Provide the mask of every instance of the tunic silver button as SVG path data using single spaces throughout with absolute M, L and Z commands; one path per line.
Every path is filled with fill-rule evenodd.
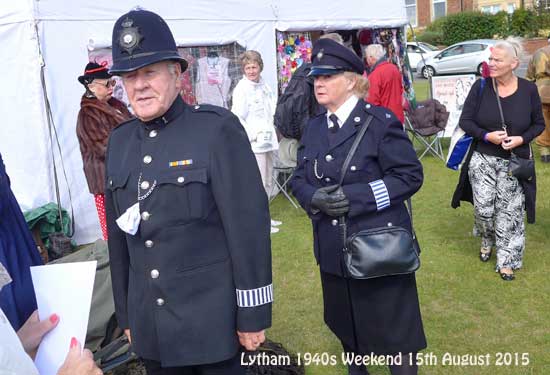
M 394 225 L 390 222 L 388 222 L 387 225 L 388 227 L 392 227 Z
M 160 298 L 159 297 L 156 301 L 157 306 L 163 306 L 165 302 L 164 299 Z
M 368 103 L 366 106 L 367 109 L 370 109 L 371 107 L 370 103 L 369 105 Z
M 152 138 L 156 137 L 158 134 L 159 133 L 155 130 L 151 130 L 149 133 L 149 137 Z
M 332 223 L 331 221 L 332 226 L 337 226 L 338 224 L 338 220 L 334 219 L 333 218 Z
M 328 176 L 326 179 L 325 177 L 325 182 L 331 182 L 331 180 Z
M 356 169 L 356 166 L 351 166 L 350 169 L 352 171 L 356 171 L 357 167 Z
M 145 211 L 141 214 L 141 219 L 145 221 L 149 220 L 149 219 L 151 215 L 149 212 Z
M 329 154 L 325 156 L 325 160 L 328 162 L 330 162 L 334 159 L 332 155 Z
M 143 162 L 146 164 L 150 164 L 152 160 L 152 157 L 150 155 L 146 155 L 145 157 L 144 155 Z
M 144 190 L 148 189 L 150 185 L 148 181 L 143 181 L 140 186 L 142 190 Z
M 109 184 L 112 188 L 113 184 L 113 180 L 111 178 L 109 181 Z
M 177 178 L 177 182 L 179 183 L 183 183 L 185 180 L 186 179 L 182 176 L 181 176 Z
M 154 242 L 151 240 L 146 240 L 145 243 L 145 247 L 150 248 L 152 248 L 154 246 Z
M 354 120 L 356 123 L 360 122 L 361 118 L 360 120 L 360 117 L 355 117 Z
M 151 270 L 150 274 L 152 279 L 156 279 L 158 278 L 160 274 L 158 270 L 154 269 L 152 270 Z

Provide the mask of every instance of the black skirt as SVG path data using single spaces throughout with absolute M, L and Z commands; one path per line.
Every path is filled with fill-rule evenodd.
M 417 352 L 427 347 L 421 316 L 414 274 L 391 276 L 365 280 L 347 279 L 321 271 L 324 305 L 324 319 L 326 324 L 342 342 L 358 354 L 368 354 L 373 353 L 378 355 Z

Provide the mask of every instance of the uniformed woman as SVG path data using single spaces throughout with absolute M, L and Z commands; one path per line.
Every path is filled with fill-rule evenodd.
M 417 374 L 416 364 L 409 365 L 409 356 L 415 357 L 415 353 L 426 347 L 426 342 L 421 317 L 414 273 L 363 280 L 348 278 L 343 268 L 342 241 L 337 218 L 346 215 L 349 234 L 365 229 L 390 225 L 397 225 L 411 230 L 411 223 L 404 201 L 412 196 L 421 186 L 423 179 L 422 167 L 409 140 L 396 116 L 385 108 L 372 105 L 360 99 L 367 96 L 368 82 L 362 75 L 364 67 L 361 61 L 352 51 L 332 40 L 322 39 L 317 42 L 314 48 L 311 74 L 314 78 L 314 88 L 317 101 L 326 108 L 326 112 L 310 120 L 302 138 L 298 156 L 298 165 L 292 180 L 292 188 L 296 197 L 311 218 L 313 226 L 315 256 L 320 267 L 324 304 L 324 318 L 327 325 L 341 341 L 344 350 L 361 355 L 374 354 L 392 356 L 393 364 L 390 368 L 392 374 Z M 347 170 L 341 188 L 337 184 L 341 168 L 357 132 L 369 115 L 373 119 Z M 369 374 L 364 366 L 350 366 L 348 374 Z

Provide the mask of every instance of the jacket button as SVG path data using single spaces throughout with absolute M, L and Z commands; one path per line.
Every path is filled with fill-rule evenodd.
M 392 227 L 394 225 L 390 222 L 388 222 L 387 225 L 388 227 Z
M 179 183 L 183 183 L 185 180 L 186 179 L 182 176 L 181 176 L 177 178 L 177 182 Z
M 109 186 L 111 186 L 112 188 L 113 184 L 113 180 L 111 179 L 109 179 Z
M 154 242 L 151 240 L 146 240 L 145 243 L 145 247 L 150 248 L 152 248 L 154 246 Z
M 148 189 L 150 185 L 148 181 L 143 181 L 140 186 L 142 190 L 144 190 Z
M 158 270 L 154 269 L 152 270 L 151 270 L 150 274 L 152 279 L 156 279 L 158 278 L 160 274 Z
M 333 218 L 332 223 L 331 221 L 332 226 L 337 226 L 338 224 L 338 220 L 334 219 Z
M 160 298 L 159 297 L 156 301 L 157 306 L 163 306 L 165 303 L 164 299 Z
M 329 154 L 325 156 L 325 160 L 328 162 L 330 162 L 334 159 L 332 155 Z
M 149 137 L 152 138 L 156 137 L 158 134 L 159 133 L 155 130 L 151 130 L 149 133 Z
M 326 179 L 325 177 L 325 182 L 328 182 L 326 183 L 331 182 L 331 180 L 328 176 Z
M 149 212 L 145 211 L 141 214 L 141 219 L 145 221 L 149 220 L 149 219 L 151 215 Z
M 145 157 L 144 155 L 143 162 L 146 164 L 150 164 L 152 161 L 152 156 L 148 155 L 146 155 Z
M 352 171 L 356 171 L 357 167 L 356 169 L 356 166 L 351 166 L 350 169 Z

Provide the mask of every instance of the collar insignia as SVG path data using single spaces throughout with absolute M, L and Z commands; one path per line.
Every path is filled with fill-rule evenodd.
M 138 27 L 133 27 L 133 20 L 126 18 L 121 24 L 123 28 L 120 34 L 118 41 L 123 50 L 130 55 L 134 54 L 133 53 L 134 49 L 139 48 L 139 43 L 143 40 L 143 36 L 140 33 Z

